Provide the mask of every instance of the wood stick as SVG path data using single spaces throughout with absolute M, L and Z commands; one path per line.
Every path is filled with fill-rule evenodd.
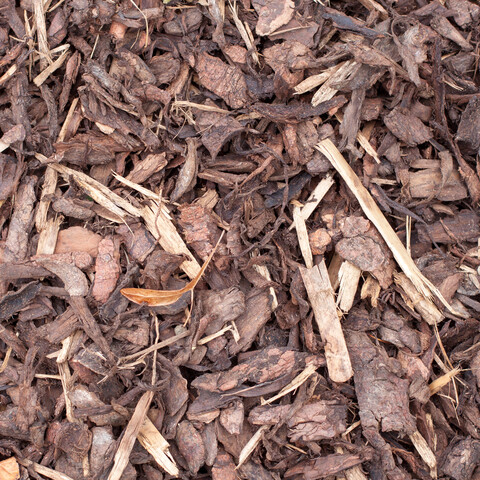
M 119 480 L 128 463 L 131 451 L 132 450 L 137 436 L 140 430 L 145 418 L 154 394 L 154 391 L 146 391 L 142 396 L 138 402 L 134 412 L 127 426 L 123 437 L 118 448 L 114 458 L 114 465 L 108 477 L 108 480 Z
M 352 377 L 353 373 L 351 363 L 336 307 L 333 290 L 330 282 L 327 269 L 323 258 L 320 264 L 310 269 L 299 267 L 322 339 L 325 343 L 325 354 L 327 366 L 330 378 L 336 382 L 346 382 Z
M 361 274 L 361 270 L 356 266 L 350 262 L 345 260 L 339 270 L 339 277 L 340 285 L 337 300 L 337 304 L 343 313 L 347 313 L 352 307 L 359 284 Z
M 299 245 L 307 268 L 313 268 L 313 257 L 309 241 L 308 233 L 305 222 L 301 215 L 301 209 L 295 204 L 293 213 L 293 217 L 296 229 Z
M 328 192 L 330 188 L 335 182 L 332 175 L 328 174 L 324 179 L 322 179 L 312 192 L 305 203 L 305 204 L 301 210 L 300 215 L 305 222 L 315 210 L 321 201 Z M 293 229 L 295 225 L 295 221 L 290 225 L 289 230 Z

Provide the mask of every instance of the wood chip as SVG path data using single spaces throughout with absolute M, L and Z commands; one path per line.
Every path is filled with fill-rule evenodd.
M 353 371 L 342 330 L 335 302 L 333 290 L 328 276 L 328 272 L 324 260 L 320 264 L 310 269 L 300 267 L 300 272 L 314 313 L 318 328 L 322 338 L 325 343 L 325 353 L 329 375 L 333 382 L 346 382 L 352 377 Z

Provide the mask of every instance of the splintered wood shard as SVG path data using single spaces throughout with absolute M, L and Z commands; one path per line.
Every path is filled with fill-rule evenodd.
M 191 279 L 195 278 L 201 268 L 199 264 L 186 245 L 169 216 L 166 208 L 164 204 L 159 205 L 145 206 L 141 209 L 141 214 L 150 233 L 156 238 L 163 249 L 170 253 L 185 255 L 186 259 L 180 267 Z
M 147 391 L 141 397 L 127 426 L 114 458 L 114 465 L 108 477 L 108 480 L 119 480 L 121 477 L 128 463 L 131 452 L 138 434 L 142 426 L 154 394 L 154 391 Z
M 324 260 L 319 265 L 309 269 L 300 266 L 300 271 L 322 339 L 325 343 L 325 356 L 330 378 L 336 382 L 346 382 L 352 377 L 353 371 L 343 332 L 337 312 L 333 290 L 329 278 L 327 269 Z
M 339 272 L 339 278 L 340 284 L 337 301 L 338 306 L 343 313 L 347 313 L 353 305 L 358 286 L 360 280 L 361 272 L 359 268 L 348 261 L 344 261 L 341 266 Z
M 423 275 L 416 265 L 397 235 L 382 213 L 377 205 L 358 177 L 338 149 L 330 139 L 325 139 L 319 143 L 316 147 L 321 153 L 325 155 L 337 171 L 354 194 L 361 206 L 368 219 L 373 223 L 387 244 L 400 267 L 415 286 L 418 291 L 426 298 L 430 298 L 435 295 L 443 305 L 453 313 L 455 312 L 445 299 L 439 290 L 426 278 Z
M 162 436 L 155 426 L 148 417 L 145 417 L 144 421 L 137 435 L 137 438 L 140 443 L 153 457 L 159 466 L 163 468 L 164 470 L 175 478 L 179 476 L 180 472 L 169 451 L 170 446 L 166 439 Z

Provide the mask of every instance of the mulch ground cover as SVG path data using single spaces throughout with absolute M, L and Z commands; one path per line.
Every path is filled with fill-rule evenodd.
M 34 479 L 75 480 L 249 479 L 254 480 L 307 479 L 480 479 L 480 221 L 478 207 L 480 200 L 480 5 L 474 0 L 59 0 L 2 0 L 0 8 L 0 480 Z

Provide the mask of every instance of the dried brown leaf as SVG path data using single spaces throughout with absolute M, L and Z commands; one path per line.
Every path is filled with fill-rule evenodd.
M 151 306 L 166 306 L 174 303 L 181 298 L 182 295 L 188 292 L 192 292 L 205 271 L 215 252 L 223 236 L 223 232 L 215 247 L 196 276 L 184 287 L 182 289 L 169 291 L 142 289 L 130 288 L 122 289 L 121 293 L 132 302 L 139 304 L 145 303 Z

